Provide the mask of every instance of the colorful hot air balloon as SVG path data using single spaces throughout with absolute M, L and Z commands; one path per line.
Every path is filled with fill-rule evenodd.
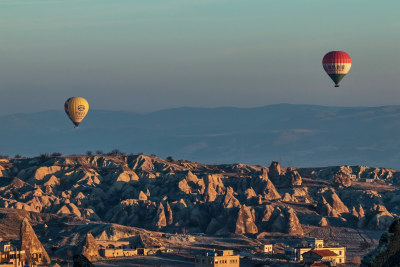
M 86 99 L 85 99 L 81 97 L 71 97 L 66 101 L 64 106 L 65 110 L 66 113 L 73 123 L 75 124 L 75 128 L 77 128 L 80 123 L 85 117 L 89 109 L 89 105 Z
M 339 87 L 339 83 L 343 78 L 349 71 L 351 67 L 352 61 L 351 63 L 351 58 L 346 52 L 340 51 L 332 51 L 327 53 L 324 57 L 322 61 L 323 67 L 324 68 L 326 72 L 335 83 L 335 87 Z

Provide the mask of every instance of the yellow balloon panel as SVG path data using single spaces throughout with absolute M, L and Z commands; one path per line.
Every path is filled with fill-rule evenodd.
M 77 126 L 85 117 L 89 109 L 89 105 L 86 99 L 85 99 L 81 97 L 73 97 L 68 99 L 65 103 L 65 111 L 73 123 Z

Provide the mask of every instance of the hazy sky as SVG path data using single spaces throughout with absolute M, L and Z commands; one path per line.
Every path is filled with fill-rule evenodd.
M 315 0 L 248 0 L 158 0 L 0 0 L 0 115 L 21 112 L 33 112 L 50 109 L 63 109 L 64 100 L 71 96 L 81 96 L 87 98 L 93 109 L 129 110 L 143 112 L 182 106 L 197 106 L 204 107 L 227 106 L 250 107 L 278 103 L 302 103 L 326 105 L 381 105 L 400 104 L 400 37 L 399 0 L 337 0 L 333 1 Z M 334 88 L 333 83 L 324 72 L 321 63 L 323 55 L 330 50 L 344 50 L 351 55 L 353 62 L 349 75 L 345 77 L 340 88 Z

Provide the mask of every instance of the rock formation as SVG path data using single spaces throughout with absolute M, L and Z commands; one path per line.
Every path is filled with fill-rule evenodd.
M 301 186 L 302 184 L 302 178 L 298 172 L 293 168 L 288 168 L 288 170 L 286 172 L 286 179 L 288 184 L 292 186 Z
M 324 227 L 329 226 L 329 224 L 326 218 L 324 217 L 322 217 L 318 224 L 319 226 Z
M 40 265 L 42 264 L 47 265 L 51 263 L 50 259 L 46 251 L 41 243 L 38 239 L 31 225 L 28 220 L 29 219 L 24 218 L 21 224 L 20 229 L 21 250 L 25 250 L 26 254 L 26 259 L 29 264 L 35 264 Z M 35 260 L 32 254 L 41 254 L 41 260 Z
M 347 207 L 342 201 L 336 193 L 334 189 L 323 188 L 320 192 L 321 196 L 321 198 L 319 202 L 317 207 L 317 211 L 323 216 L 329 216 L 336 217 L 343 213 L 348 213 L 349 211 Z
M 287 230 L 286 232 L 291 235 L 303 235 L 304 233 L 302 227 L 296 214 L 296 213 L 293 208 L 289 208 L 286 210 L 287 224 Z
M 334 172 L 332 176 L 333 176 L 332 179 L 336 185 L 340 185 L 346 187 L 352 186 L 351 185 L 351 181 L 350 174 L 352 173 L 352 169 L 348 166 L 341 166 L 338 171 Z
M 272 177 L 279 177 L 281 174 L 281 168 L 279 162 L 273 162 L 270 164 L 269 171 L 269 176 Z
M 293 208 L 286 208 L 266 206 L 264 211 L 264 215 L 262 219 L 264 227 L 264 231 L 280 232 L 287 233 L 291 235 L 303 235 L 304 232 L 296 213 Z
M 87 233 L 85 238 L 84 241 L 81 254 L 91 261 L 95 261 L 100 255 L 99 254 L 99 246 L 98 246 L 96 241 L 92 234 L 90 232 L 88 233 Z
M 290 233 L 294 235 L 303 233 L 303 225 L 320 226 L 328 225 L 335 227 L 339 225 L 345 227 L 375 230 L 386 228 L 396 216 L 400 206 L 400 198 L 397 193 L 400 182 L 400 172 L 396 170 L 361 166 L 341 166 L 310 168 L 282 168 L 278 162 L 272 162 L 269 167 L 256 165 L 236 164 L 208 165 L 184 160 L 169 162 L 155 156 L 138 155 L 96 156 L 77 156 L 17 159 L 1 159 L 0 164 L 0 208 L 45 214 L 71 220 L 83 220 L 117 224 L 167 232 L 178 232 L 182 229 L 192 232 L 205 232 L 218 235 L 228 235 L 232 233 L 249 234 L 268 232 Z M 375 190 L 374 185 L 361 181 L 366 178 L 372 178 L 379 182 L 383 190 Z M 348 179 L 359 181 L 349 184 Z
M 154 218 L 153 224 L 155 229 L 158 230 L 162 228 L 163 227 L 167 226 L 167 220 L 165 214 L 164 207 L 161 202 L 158 207 L 156 215 Z
M 235 231 L 236 234 L 243 234 L 247 233 L 254 234 L 258 232 L 258 228 L 255 224 L 255 215 L 254 210 L 250 207 L 243 205 L 239 210 L 236 222 Z

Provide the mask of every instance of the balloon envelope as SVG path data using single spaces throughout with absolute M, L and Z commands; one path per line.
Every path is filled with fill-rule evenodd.
M 346 52 L 340 51 L 332 51 L 327 53 L 324 57 L 322 61 L 323 67 L 326 72 L 334 82 L 335 83 L 335 87 L 339 87 L 339 83 L 343 78 L 349 71 L 351 67 L 352 61 L 351 63 L 351 58 Z
M 71 120 L 75 125 L 76 129 L 80 123 L 85 117 L 89 109 L 89 105 L 86 99 L 85 99 L 81 97 L 70 97 L 65 103 L 64 108 L 66 113 Z

